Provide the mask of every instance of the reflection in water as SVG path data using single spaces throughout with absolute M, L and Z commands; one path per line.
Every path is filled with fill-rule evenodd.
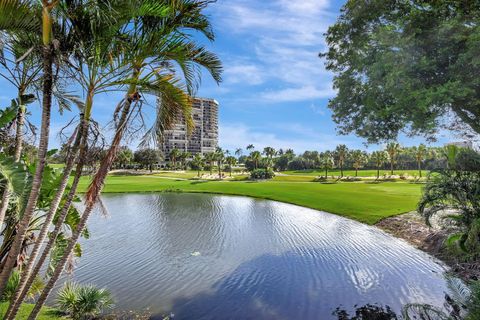
M 155 314 L 174 312 L 176 319 L 320 319 L 335 319 L 339 316 L 331 313 L 339 306 L 347 311 L 352 311 L 352 307 L 373 304 L 389 305 L 392 311 L 398 313 L 403 305 L 410 302 L 427 303 L 441 307 L 446 286 L 443 276 L 445 269 L 438 261 L 377 229 L 337 216 L 288 204 L 238 197 L 192 194 L 104 195 L 103 200 L 111 215 L 107 220 L 96 215 L 89 223 L 91 239 L 83 241 L 84 255 L 79 262 L 74 276 L 76 280 L 109 288 L 114 295 L 119 309 L 149 309 Z

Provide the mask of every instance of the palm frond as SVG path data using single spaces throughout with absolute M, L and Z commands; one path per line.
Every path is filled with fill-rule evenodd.
M 30 1 L 8 0 L 0 0 L 0 30 L 12 32 L 38 32 L 41 26 L 40 11 L 37 7 L 33 6 Z

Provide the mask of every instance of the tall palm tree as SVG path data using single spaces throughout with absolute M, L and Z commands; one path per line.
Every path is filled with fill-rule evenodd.
M 334 159 L 332 153 L 333 152 L 327 151 L 325 152 L 323 152 L 320 156 L 320 164 L 323 170 L 325 170 L 325 179 L 329 178 L 328 177 L 328 171 L 334 168 Z
M 228 156 L 225 160 L 226 162 L 229 166 L 230 177 L 232 177 L 233 166 L 235 166 L 237 162 L 237 160 L 236 158 L 232 156 Z
M 176 166 L 177 161 L 180 157 L 181 155 L 181 151 L 179 149 L 175 148 L 171 150 L 169 154 L 170 160 L 171 161 L 173 165 L 173 169 L 176 170 L 177 168 L 177 164 Z
M 337 159 L 337 163 L 341 173 L 341 177 L 343 177 L 343 168 L 348 155 L 348 149 L 346 145 L 342 144 L 340 145 L 338 145 L 335 150 L 335 156 Z
M 203 169 L 204 163 L 204 159 L 201 154 L 197 153 L 193 158 L 192 161 L 192 165 L 197 168 L 197 174 L 199 178 L 200 176 L 201 170 Z
M 277 154 L 275 149 L 271 147 L 265 147 L 263 151 L 263 154 L 266 156 L 267 160 L 267 169 L 268 171 L 269 167 L 273 165 L 273 157 Z
M 242 148 L 237 148 L 235 151 L 235 156 L 238 158 L 242 156 L 243 152 Z
M 375 151 L 371 154 L 371 158 L 374 162 L 377 170 L 377 180 L 379 179 L 380 171 L 380 169 L 384 164 L 388 157 L 385 151 Z
M 255 149 L 254 145 L 253 144 L 249 144 L 246 148 L 247 151 L 251 151 Z
M 400 144 L 396 142 L 391 142 L 387 144 L 386 149 L 388 155 L 388 159 L 390 163 L 391 173 L 392 176 L 394 173 L 394 165 L 396 164 L 398 155 L 400 153 L 401 149 Z
M 41 48 L 42 60 L 42 104 L 41 127 L 40 132 L 36 166 L 31 189 L 26 206 L 23 212 L 22 218 L 18 224 L 16 236 L 0 273 L 0 296 L 3 295 L 8 280 L 14 268 L 24 240 L 39 197 L 46 161 L 48 149 L 50 128 L 50 121 L 52 102 L 52 94 L 54 82 L 53 64 L 54 64 L 55 49 L 52 40 L 52 27 L 53 23 L 51 13 L 57 5 L 57 1 L 42 0 L 41 7 L 25 2 L 2 0 L 0 3 L 2 10 L 0 21 L 0 31 L 13 32 L 34 32 L 38 30 L 42 30 L 42 42 L 37 46 Z
M 219 177 L 219 179 L 222 179 L 222 164 L 225 158 L 225 155 L 223 150 L 219 147 L 217 147 L 215 153 L 214 152 L 215 158 L 216 163 L 217 161 L 217 166 Z
M 366 152 L 359 150 L 355 150 L 351 152 L 351 157 L 353 162 L 353 166 L 355 169 L 355 175 L 357 178 L 358 174 L 358 170 L 364 166 L 368 161 L 368 156 L 366 153 Z
M 210 169 L 210 175 L 213 175 L 213 165 L 215 161 L 215 153 L 213 152 L 209 152 L 205 154 L 205 160 L 208 164 Z
M 421 144 L 417 147 L 413 147 L 413 152 L 417 163 L 417 167 L 419 172 L 419 176 L 421 179 L 422 175 L 422 170 L 421 165 L 424 160 L 427 153 L 427 149 L 425 145 L 423 144 Z
M 109 170 L 116 157 L 121 141 L 131 116 L 131 111 L 141 107 L 141 96 L 139 90 L 143 89 L 149 92 L 153 92 L 161 96 L 161 111 L 155 122 L 155 130 L 157 135 L 161 135 L 164 129 L 170 127 L 179 115 L 191 116 L 191 101 L 176 78 L 171 73 L 170 68 L 165 66 L 173 65 L 169 61 L 174 61 L 184 67 L 185 80 L 190 92 L 194 85 L 191 72 L 199 65 L 207 68 L 215 80 L 220 81 L 221 64 L 214 55 L 195 45 L 184 29 L 191 29 L 200 31 L 213 39 L 208 20 L 202 12 L 211 1 L 195 1 L 197 2 L 172 0 L 161 6 L 156 2 L 140 1 L 128 9 L 133 13 L 133 23 L 128 23 L 123 31 L 132 39 L 123 45 L 127 47 L 133 43 L 135 47 L 128 51 L 125 60 L 131 65 L 132 75 L 125 83 L 130 83 L 126 95 L 117 109 L 119 114 L 116 131 L 109 149 L 85 195 L 85 202 L 86 206 L 79 223 L 71 237 L 64 253 L 57 265 L 31 313 L 28 319 L 35 319 L 37 315 L 61 273 L 97 201 Z M 172 35 L 177 40 L 174 45 L 176 52 L 171 52 L 172 47 L 166 46 L 172 42 Z M 148 17 L 143 24 L 135 23 L 146 13 Z M 156 21 L 151 29 L 143 27 L 152 23 L 151 18 Z
M 258 169 L 259 163 L 261 161 L 262 157 L 260 152 L 258 151 L 254 151 L 250 153 L 250 158 L 254 163 L 255 169 Z

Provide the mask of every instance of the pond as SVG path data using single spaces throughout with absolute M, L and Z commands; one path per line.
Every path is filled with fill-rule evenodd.
M 447 289 L 444 277 L 446 267 L 430 256 L 376 228 L 334 215 L 283 203 L 241 197 L 195 194 L 123 194 L 102 196 L 109 214 L 106 218 L 96 214 L 89 222 L 90 240 L 82 240 L 85 255 L 78 261 L 73 277 L 77 281 L 108 288 L 114 295 L 119 310 L 149 310 L 155 315 L 174 313 L 176 319 L 329 319 L 337 307 L 351 312 L 354 307 L 370 304 L 387 305 L 399 313 L 402 305 L 410 302 L 425 303 L 441 306 Z

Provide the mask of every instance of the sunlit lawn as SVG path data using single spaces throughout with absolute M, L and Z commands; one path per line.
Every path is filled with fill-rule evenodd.
M 272 181 L 257 182 L 247 181 L 202 181 L 166 179 L 153 175 L 146 175 L 142 176 L 108 176 L 104 192 L 116 193 L 127 192 L 159 192 L 163 191 L 186 192 L 199 192 L 249 196 L 258 198 L 275 200 L 299 205 L 342 215 L 369 224 L 373 224 L 386 217 L 414 210 L 420 195 L 421 185 L 403 182 L 386 182 L 378 183 L 352 182 L 332 183 L 326 184 L 315 182 L 306 182 L 306 178 L 302 176 L 301 181 L 284 181 L 289 177 L 277 177 Z M 85 190 L 90 179 L 86 177 L 80 182 L 80 190 Z
M 53 309 L 48 307 L 43 307 L 40 313 L 37 318 L 39 320 L 65 320 L 70 318 L 59 316 L 57 312 Z M 22 320 L 27 319 L 30 313 L 34 306 L 33 304 L 23 304 L 20 309 L 17 315 L 16 320 Z M 4 313 L 7 311 L 8 305 L 7 301 L 0 303 L 0 316 L 3 318 Z

